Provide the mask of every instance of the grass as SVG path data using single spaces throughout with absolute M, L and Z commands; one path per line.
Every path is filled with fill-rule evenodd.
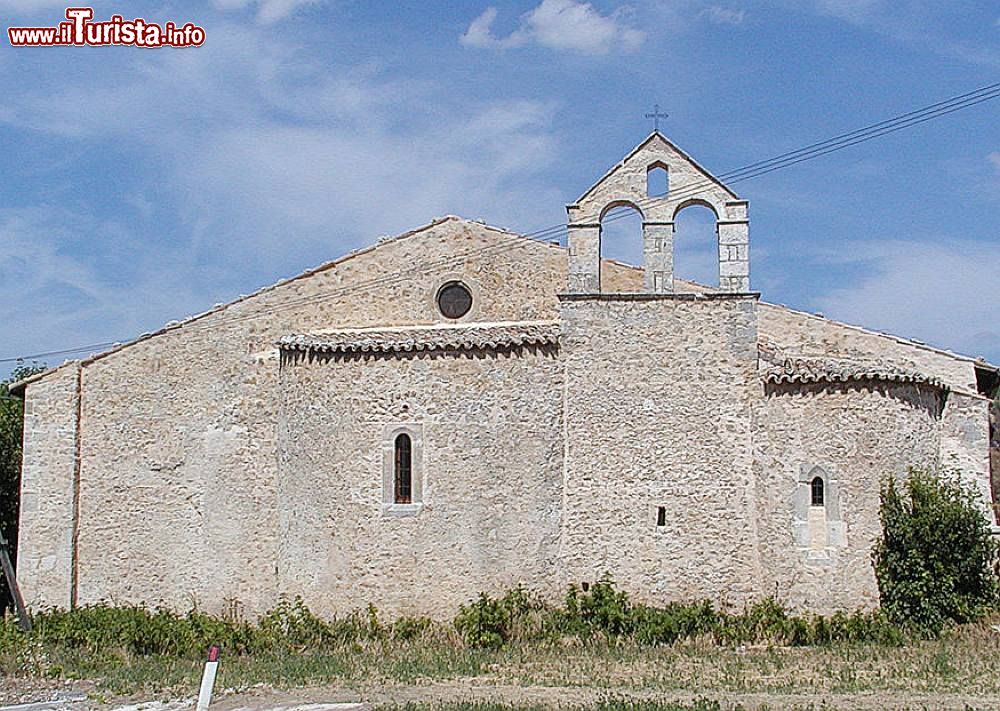
M 262 684 L 280 688 L 330 685 L 346 689 L 398 688 L 464 684 L 501 688 L 555 688 L 604 694 L 597 711 L 719 708 L 715 706 L 626 701 L 624 695 L 635 692 L 673 694 L 837 694 L 892 693 L 986 695 L 1000 694 L 1000 636 L 986 621 L 949 628 L 939 639 L 927 640 L 890 627 L 876 614 L 796 617 L 768 599 L 739 613 L 723 613 L 701 603 L 655 609 L 632 605 L 611 587 L 594 590 L 588 593 L 573 590 L 562 607 L 545 606 L 521 589 L 496 599 L 482 598 L 462 609 L 453 624 L 408 617 L 387 624 L 371 609 L 330 621 L 317 618 L 299 601 L 285 601 L 255 623 L 208 616 L 194 611 L 183 616 L 168 611 L 96 606 L 71 612 L 51 611 L 35 616 L 36 631 L 28 637 L 18 631 L 12 619 L 0 622 L 0 678 L 92 680 L 101 694 L 191 694 L 197 689 L 208 644 L 221 643 L 224 650 L 216 689 L 243 691 Z M 489 711 L 494 707 L 479 705 L 470 710 Z
M 981 694 L 1000 694 L 1000 634 L 978 623 L 955 629 L 937 641 L 918 640 L 899 646 L 851 643 L 798 647 L 761 646 L 733 647 L 702 639 L 652 647 L 631 642 L 568 639 L 510 644 L 498 649 L 467 647 L 451 629 L 435 626 L 408 640 L 384 638 L 339 643 L 321 651 L 271 651 L 224 656 L 217 684 L 220 689 L 247 690 L 260 682 L 282 688 L 332 684 L 353 688 L 369 685 L 419 685 L 442 681 L 475 679 L 480 684 L 598 688 L 609 691 L 638 688 L 658 691 L 810 693 L 821 691 L 844 693 L 891 691 Z M 4 674 L 97 680 L 99 688 L 115 695 L 197 689 L 203 663 L 201 658 L 161 654 L 135 655 L 124 649 L 109 649 L 100 653 L 61 644 L 35 643 L 13 663 L 8 656 L 3 663 Z

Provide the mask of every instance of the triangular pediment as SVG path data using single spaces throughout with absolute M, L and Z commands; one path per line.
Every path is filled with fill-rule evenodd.
M 736 200 L 742 199 L 734 191 L 700 164 L 695 159 L 660 132 L 657 130 L 652 132 L 620 161 L 584 192 L 573 204 L 578 204 L 584 201 L 605 182 L 611 179 L 629 163 L 646 153 L 659 153 L 665 150 L 675 155 L 677 159 L 684 161 L 701 174 L 707 180 L 711 181 L 717 186 L 727 192 L 731 199 Z
M 721 220 L 733 217 L 728 206 L 742 202 L 738 195 L 659 131 L 654 131 L 574 202 L 567 206 L 571 222 L 592 222 L 600 219 L 611 206 L 626 205 L 639 210 L 647 221 L 666 222 L 672 221 L 674 214 L 688 204 L 695 203 L 710 206 Z M 664 168 L 669 178 L 669 189 L 666 195 L 649 195 L 647 189 L 647 173 L 654 168 Z

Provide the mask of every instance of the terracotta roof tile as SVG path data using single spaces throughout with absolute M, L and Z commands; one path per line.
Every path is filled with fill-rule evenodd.
M 855 382 L 864 381 L 881 381 L 926 384 L 944 390 L 949 388 L 939 379 L 916 371 L 877 361 L 865 361 L 837 358 L 805 357 L 782 353 L 769 344 L 762 343 L 760 350 L 761 375 L 765 382 L 776 384 L 783 383 Z
M 290 335 L 282 337 L 278 343 L 280 349 L 285 350 L 327 353 L 405 352 L 443 350 L 491 350 L 523 346 L 558 345 L 560 330 L 559 323 L 552 321 L 531 321 L 527 322 L 505 322 L 459 325 L 420 326 L 341 330 L 309 335 Z

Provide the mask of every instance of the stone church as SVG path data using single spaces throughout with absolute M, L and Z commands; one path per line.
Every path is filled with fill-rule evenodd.
M 388 615 L 421 613 L 445 619 L 481 591 L 497 592 L 520 583 L 555 600 L 567 587 L 609 574 L 637 600 L 652 603 L 707 598 L 732 607 L 772 593 L 796 608 L 825 612 L 877 605 L 870 551 L 878 532 L 879 481 L 916 467 L 957 469 L 980 494 L 983 512 L 993 522 L 990 479 L 990 394 L 998 383 L 998 368 L 985 362 L 762 301 L 751 289 L 748 204 L 656 130 L 568 208 L 568 248 L 449 216 L 91 357 L 62 365 L 18 384 L 26 409 L 18 573 L 29 605 L 67 607 L 104 601 L 218 610 L 237 603 L 250 615 L 299 594 L 313 610 L 329 616 L 373 604 Z M 710 207 L 717 219 L 719 285 L 711 288 L 673 278 L 673 222 L 680 211 L 694 204 Z M 616 206 L 633 206 L 642 216 L 643 266 L 633 267 L 601 257 L 601 220 Z M 670 189 L 664 197 L 648 195 L 651 171 L 667 171 Z

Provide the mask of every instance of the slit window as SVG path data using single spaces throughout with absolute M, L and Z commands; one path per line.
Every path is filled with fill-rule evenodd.
M 824 482 L 822 478 L 818 476 L 813 478 L 810 485 L 811 493 L 811 505 L 815 507 L 821 507 L 825 505 L 825 495 Z
M 657 526 L 661 527 L 666 525 L 666 510 L 664 506 L 659 506 L 657 513 Z
M 408 504 L 412 502 L 412 440 L 408 434 L 401 434 L 396 437 L 394 445 L 394 502 L 398 504 Z

